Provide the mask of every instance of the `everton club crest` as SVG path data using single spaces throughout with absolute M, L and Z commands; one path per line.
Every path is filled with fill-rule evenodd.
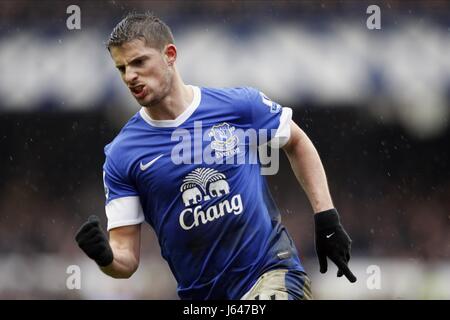
M 221 124 L 213 126 L 209 134 L 212 140 L 211 144 L 211 148 L 215 151 L 216 157 L 226 157 L 234 155 L 239 153 L 239 149 L 238 145 L 239 139 L 234 133 L 236 128 L 226 123 L 221 123 Z

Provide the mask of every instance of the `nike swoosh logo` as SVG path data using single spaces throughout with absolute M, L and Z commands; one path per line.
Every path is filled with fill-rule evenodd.
M 146 164 L 144 165 L 141 161 L 140 165 L 140 169 L 143 171 L 145 171 L 146 170 L 160 158 L 164 155 L 162 154 L 152 160 Z
M 326 235 L 326 238 L 330 238 L 333 234 L 334 235 L 335 232 L 331 233 L 330 235 Z

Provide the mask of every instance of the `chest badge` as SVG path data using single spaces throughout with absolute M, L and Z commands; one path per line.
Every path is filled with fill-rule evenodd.
M 226 123 L 221 123 L 212 127 L 209 136 L 212 138 L 211 147 L 216 153 L 216 157 L 231 156 L 235 154 L 239 153 L 239 149 L 238 145 L 239 141 L 238 137 L 234 133 L 236 128 Z

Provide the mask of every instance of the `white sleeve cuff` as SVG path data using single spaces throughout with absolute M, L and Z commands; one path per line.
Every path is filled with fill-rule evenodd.
M 290 122 L 291 124 L 292 114 L 292 109 L 287 107 L 283 107 L 281 112 L 280 119 L 280 123 L 274 137 L 269 141 L 269 145 L 274 148 L 282 148 L 288 141 L 290 137 L 291 131 Z
M 109 202 L 105 207 L 106 214 L 108 219 L 107 230 L 123 226 L 139 224 L 145 220 L 142 207 L 140 203 L 139 197 L 135 196 L 125 197 L 115 199 Z

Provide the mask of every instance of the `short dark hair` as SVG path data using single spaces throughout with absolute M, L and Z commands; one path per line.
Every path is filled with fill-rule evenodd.
M 174 43 L 174 39 L 170 28 L 159 18 L 151 12 L 139 13 L 132 12 L 127 14 L 114 28 L 106 44 L 108 49 L 115 46 L 120 46 L 125 43 L 137 39 L 142 39 L 145 43 L 151 47 L 161 50 L 168 44 Z

